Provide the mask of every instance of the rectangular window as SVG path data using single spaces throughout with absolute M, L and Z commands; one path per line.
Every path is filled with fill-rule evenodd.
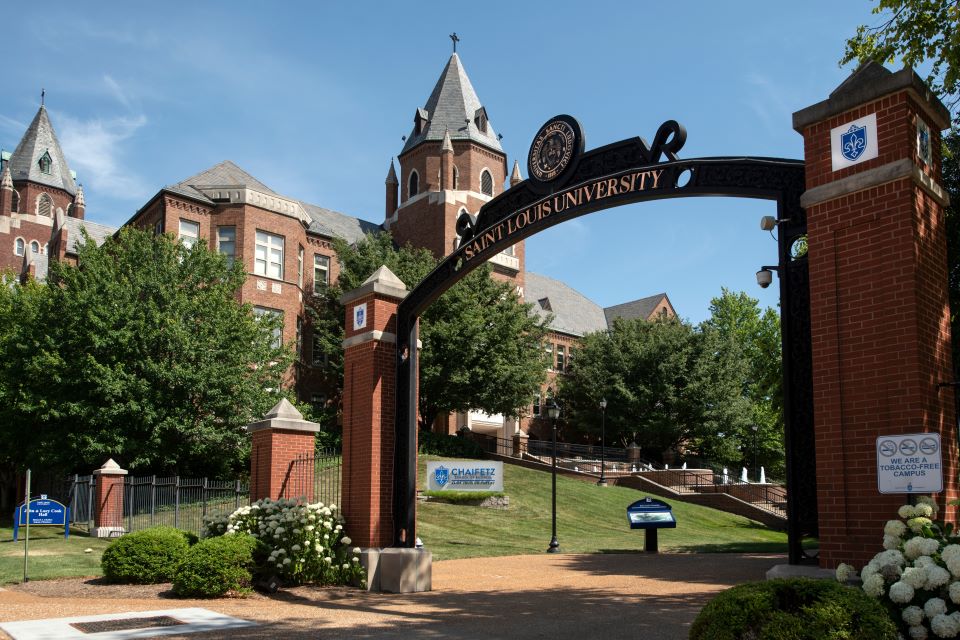
M 284 237 L 257 230 L 256 235 L 254 273 L 280 280 L 283 280 L 284 242 Z
M 572 347 L 568 348 L 567 364 L 568 370 L 572 367 L 575 359 L 576 350 Z
M 563 345 L 559 345 L 558 343 L 556 353 L 556 370 L 562 372 L 566 371 L 565 346 Z
M 154 227 L 154 231 L 155 235 L 160 236 L 163 232 L 163 219 L 161 218 L 155 222 Z
M 304 260 L 304 249 L 301 245 L 298 248 L 298 285 L 302 290 L 303 284 Z
M 539 393 L 533 398 L 533 408 L 532 413 L 534 417 L 540 416 L 541 412 L 541 397 Z
M 313 285 L 314 291 L 314 295 L 319 295 L 329 283 L 329 266 L 330 258 L 319 254 L 315 254 L 314 259 L 314 281 Z
M 299 361 L 303 361 L 303 319 L 298 316 L 296 323 L 296 356 Z
M 319 334 L 314 331 L 312 338 L 312 365 L 316 367 L 327 365 L 327 359 L 326 354 L 323 349 Z
M 271 346 L 278 349 L 282 343 L 283 312 L 279 310 L 256 306 L 253 309 L 254 316 L 259 319 L 264 317 L 279 318 L 279 324 L 272 331 L 272 339 Z
M 546 343 L 545 349 L 547 356 L 547 364 L 548 368 L 552 369 L 554 365 L 553 347 L 553 343 Z
M 234 262 L 236 254 L 236 228 L 233 226 L 218 226 L 217 241 L 218 251 L 225 256 L 228 267 L 232 266 Z
M 184 246 L 188 249 L 192 248 L 199 238 L 200 223 L 184 219 L 179 219 L 179 239 Z

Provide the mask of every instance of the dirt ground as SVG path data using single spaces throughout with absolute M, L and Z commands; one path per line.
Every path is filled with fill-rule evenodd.
M 354 589 L 298 587 L 272 595 L 255 594 L 247 598 L 195 600 L 173 598 L 169 585 L 129 586 L 100 584 L 99 580 L 79 579 L 33 582 L 0 590 L 0 622 L 147 610 L 199 607 L 257 622 L 257 626 L 219 634 L 215 632 L 162 637 L 197 639 L 228 637 L 232 640 L 271 638 L 347 638 L 370 639 L 405 638 L 509 639 L 562 638 L 643 638 L 647 640 L 683 640 L 699 610 L 715 593 L 735 584 L 763 579 L 770 566 L 787 562 L 784 556 L 755 554 L 541 555 L 442 561 L 433 564 L 433 592 L 401 595 L 362 592 Z

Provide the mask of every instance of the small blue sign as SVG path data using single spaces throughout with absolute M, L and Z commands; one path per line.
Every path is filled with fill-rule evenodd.
M 29 502 L 29 507 L 23 503 L 19 505 L 14 514 L 14 521 L 13 542 L 17 541 L 20 526 L 25 526 L 28 522 L 32 526 L 64 526 L 65 539 L 69 537 L 69 508 L 57 501 L 50 499 L 45 495 L 41 495 L 41 497 L 33 499 Z
M 676 520 L 672 512 L 670 505 L 663 501 L 647 497 L 627 506 L 627 520 L 631 529 L 645 529 L 676 528 Z
M 867 132 L 865 126 L 861 126 L 851 125 L 849 130 L 841 135 L 841 153 L 844 158 L 851 161 L 855 161 L 863 154 L 867 147 Z

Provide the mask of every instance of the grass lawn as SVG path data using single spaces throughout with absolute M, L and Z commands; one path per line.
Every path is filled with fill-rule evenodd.
M 511 501 L 507 511 L 460 505 L 428 502 L 418 504 L 418 535 L 437 560 L 485 556 L 543 553 L 551 539 L 551 491 L 550 474 L 504 463 L 504 492 Z M 626 553 L 643 551 L 644 531 L 629 529 L 626 519 L 626 506 L 649 494 L 614 486 L 602 487 L 558 475 L 557 482 L 557 534 L 562 552 L 587 553 Z M 663 497 L 673 507 L 678 528 L 659 530 L 660 552 L 787 552 L 787 533 L 772 530 L 754 521 L 724 512 Z M 421 456 L 419 478 L 425 478 L 425 457 Z
M 72 530 L 69 538 L 65 540 L 62 527 L 32 527 L 30 531 L 28 568 L 28 577 L 32 580 L 68 577 L 97 576 L 101 575 L 100 566 L 101 553 L 110 542 L 105 539 L 88 538 L 85 534 L 78 534 Z M 23 581 L 24 529 L 21 527 L 19 541 L 13 543 L 13 530 L 11 526 L 0 526 L 0 584 Z M 92 553 L 83 553 L 88 548 L 92 549 Z

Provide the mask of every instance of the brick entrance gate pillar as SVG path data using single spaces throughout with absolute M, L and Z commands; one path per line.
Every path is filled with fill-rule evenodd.
M 319 424 L 304 420 L 302 414 L 284 397 L 265 415 L 263 420 L 248 425 L 247 429 L 252 435 L 250 486 L 251 501 L 267 498 L 303 498 L 310 502 L 314 500 L 315 452 L 316 433 L 321 429 Z
M 343 295 L 341 301 L 346 310 L 344 354 L 343 429 L 343 511 L 348 530 L 356 545 L 368 548 L 387 547 L 393 543 L 393 487 L 395 440 L 396 369 L 398 356 L 396 345 L 396 313 L 398 304 L 407 294 L 406 286 L 384 265 L 358 288 Z
M 826 100 L 793 114 L 794 128 L 805 137 L 806 190 L 801 201 L 807 212 L 816 453 L 821 567 L 832 568 L 842 561 L 862 565 L 881 549 L 882 527 L 908 496 L 879 493 L 876 442 L 878 436 L 930 432 L 941 434 L 944 488 L 937 501 L 957 498 L 957 448 L 953 390 L 937 384 L 952 381 L 944 209 L 948 199 L 941 186 L 940 131 L 949 126 L 949 113 L 910 68 L 893 74 L 878 64 L 866 64 L 843 83 Z
M 124 498 L 124 477 L 128 474 L 127 470 L 121 469 L 113 459 L 109 459 L 102 467 L 93 471 L 92 475 L 96 477 L 94 528 L 90 535 L 95 538 L 110 537 L 117 535 L 122 535 L 125 531 L 123 524 Z

